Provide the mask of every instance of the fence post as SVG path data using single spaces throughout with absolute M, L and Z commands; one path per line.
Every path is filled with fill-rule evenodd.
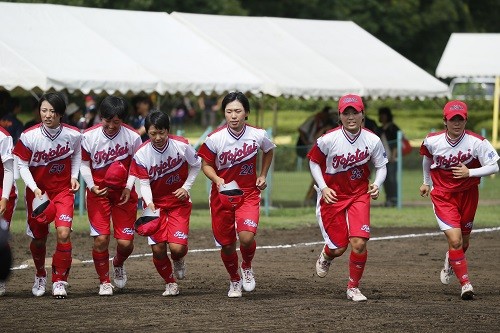
M 266 181 L 268 185 L 264 191 L 264 210 L 265 216 L 269 216 L 269 214 L 270 208 L 272 204 L 271 200 L 271 193 L 273 184 L 272 179 L 273 181 L 274 163 L 274 155 L 273 153 L 273 158 L 269 170 Z M 266 131 L 272 140 L 273 132 L 272 128 L 268 128 Z
M 397 133 L 397 171 L 396 177 L 397 181 L 397 208 L 400 209 L 402 208 L 402 164 L 403 164 L 402 145 L 403 133 L 400 129 Z

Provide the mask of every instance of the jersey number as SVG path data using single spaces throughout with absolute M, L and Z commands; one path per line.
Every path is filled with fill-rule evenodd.
M 253 165 L 245 164 L 241 166 L 240 175 L 249 175 L 253 174 L 253 169 L 254 171 Z
M 171 185 L 174 183 L 179 182 L 180 180 L 180 176 L 177 174 L 173 175 L 169 176 L 170 177 L 166 180 L 166 184 Z
M 59 174 L 64 170 L 65 166 L 64 164 L 53 164 L 50 169 L 49 172 L 51 174 Z

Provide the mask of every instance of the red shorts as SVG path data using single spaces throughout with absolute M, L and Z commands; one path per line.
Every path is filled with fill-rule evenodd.
M 453 228 L 460 228 L 463 234 L 470 234 L 473 227 L 473 223 L 478 204 L 479 194 L 478 187 L 475 186 L 463 191 L 457 192 L 444 192 L 433 188 L 430 194 L 434 209 L 434 212 L 440 228 L 443 231 Z
M 56 215 L 54 223 L 56 228 L 59 227 L 67 227 L 71 228 L 72 226 L 74 210 L 74 195 L 68 188 L 57 192 L 46 192 L 50 200 L 54 203 L 56 210 Z M 32 211 L 32 202 L 35 196 L 33 192 L 28 188 L 26 188 L 25 196 L 28 228 L 27 233 L 31 238 L 40 239 L 48 235 L 49 231 L 49 224 L 43 224 L 37 223 L 35 219 L 31 217 Z
M 212 228 L 214 237 L 218 245 L 228 245 L 236 242 L 237 238 L 236 234 L 242 231 L 248 231 L 256 234 L 260 215 L 260 191 L 254 191 L 247 195 L 245 194 L 243 205 L 235 211 L 230 211 L 222 207 L 221 203 L 217 195 L 211 197 L 210 208 L 212 223 Z
M 186 200 L 185 204 L 170 208 L 160 208 L 160 213 L 161 227 L 156 233 L 148 238 L 148 244 L 151 245 L 164 242 L 184 245 L 188 245 L 189 227 L 189 222 L 192 209 L 192 203 Z
M 370 238 L 370 195 L 366 193 L 364 194 L 339 201 L 333 204 L 326 204 L 323 199 L 320 200 L 319 207 L 316 214 L 317 218 L 322 234 L 327 245 L 330 249 L 334 249 L 346 247 L 349 243 L 349 237 Z
M 7 202 L 6 209 L 2 217 L 7 223 L 9 228 L 12 220 L 13 212 L 14 212 L 17 205 L 17 187 L 13 187 L 11 190 L 10 195 Z M 2 193 L 3 193 L 2 188 L 0 188 L 0 198 Z
M 138 197 L 136 192 L 133 188 L 130 193 L 130 199 L 122 205 L 118 205 L 122 191 L 117 191 L 109 190 L 107 196 L 101 197 L 96 195 L 87 189 L 87 194 L 86 198 L 88 214 L 91 230 L 90 236 L 111 235 L 111 219 L 113 222 L 114 237 L 117 239 L 130 240 L 134 239 L 134 223 L 137 218 L 137 213 Z

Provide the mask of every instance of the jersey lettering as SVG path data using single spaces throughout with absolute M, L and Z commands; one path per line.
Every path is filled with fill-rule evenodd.
M 37 163 L 43 160 L 46 163 L 65 155 L 70 152 L 70 143 L 68 142 L 67 141 L 65 146 L 58 144 L 56 148 L 55 149 L 49 148 L 48 153 L 46 150 L 40 151 L 36 151 L 33 155 L 33 163 Z
M 332 167 L 337 169 L 340 165 L 341 166 L 345 169 L 346 169 L 350 166 L 355 165 L 362 161 L 370 159 L 370 155 L 367 147 L 366 146 L 364 151 L 357 149 L 355 153 L 353 154 L 352 155 L 350 151 L 347 156 L 346 158 L 344 154 L 335 156 L 332 161 Z
M 255 141 L 251 145 L 244 143 L 242 148 L 236 147 L 234 148 L 234 152 L 230 150 L 221 152 L 218 157 L 221 165 L 225 165 L 229 162 L 233 164 L 238 161 L 240 161 L 257 151 L 258 147 Z
M 107 150 L 105 149 L 98 151 L 94 154 L 94 161 L 97 165 L 98 164 L 102 163 L 107 164 L 108 161 L 112 161 L 121 156 L 130 154 L 129 153 L 128 141 L 127 143 L 126 141 L 125 146 L 121 146 L 120 144 L 116 144 L 114 148 L 110 147 L 107 148 Z

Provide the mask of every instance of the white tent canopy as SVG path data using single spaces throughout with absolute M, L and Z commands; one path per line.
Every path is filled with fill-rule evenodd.
M 18 86 L 28 91 L 36 86 L 42 90 L 50 89 L 89 92 L 137 92 L 182 93 L 221 92 L 234 89 L 256 93 L 262 90 L 263 84 L 262 80 L 223 54 L 209 43 L 201 39 L 165 13 L 123 11 L 41 4 L 24 4 L 0 3 L 0 73 L 11 73 L 0 77 L 0 85 L 9 89 Z
M 0 86 L 12 91 L 17 87 L 27 90 L 39 89 L 45 91 L 50 89 L 87 92 L 128 93 L 148 92 L 194 94 L 239 90 L 250 93 L 301 97 L 334 98 L 349 92 L 375 97 L 434 97 L 447 95 L 445 85 L 401 56 L 352 22 L 223 16 L 174 13 L 170 15 L 162 13 L 99 9 L 45 4 L 0 3 Z
M 447 86 L 424 71 L 352 22 L 256 17 L 227 16 L 192 14 L 174 12 L 170 15 L 188 25 L 198 34 L 208 39 L 228 54 L 232 55 L 247 67 L 255 70 L 276 84 L 281 94 L 288 96 L 323 97 L 335 97 L 347 92 L 351 92 L 374 97 L 427 97 L 446 96 Z
M 436 69 L 436 76 L 443 78 L 454 77 L 476 77 L 480 76 L 485 77 L 500 76 L 500 33 L 452 33 Z

